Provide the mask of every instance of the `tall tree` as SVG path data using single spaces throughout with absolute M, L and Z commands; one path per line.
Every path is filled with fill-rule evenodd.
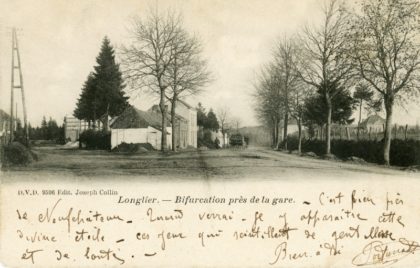
M 390 155 L 392 120 L 395 101 L 399 98 L 418 95 L 420 89 L 417 84 L 420 67 L 420 43 L 419 39 L 420 29 L 420 2 L 416 0 L 365 0 L 360 4 L 361 14 L 355 14 L 351 35 L 353 47 L 352 54 L 361 77 L 371 85 L 383 98 L 386 116 L 383 151 L 384 164 L 389 165 L 390 161 Z
M 331 128 L 333 109 L 333 100 L 336 95 L 340 93 L 339 89 L 344 89 L 351 76 L 352 67 L 348 60 L 347 51 L 348 42 L 345 35 L 348 30 L 348 17 L 347 13 L 343 11 L 344 7 L 342 2 L 338 0 L 330 0 L 323 9 L 323 20 L 321 25 L 315 28 L 305 27 L 300 39 L 300 43 L 302 47 L 302 54 L 299 65 L 300 66 L 299 73 L 302 80 L 317 89 L 318 94 L 324 99 L 320 104 L 325 105 L 326 137 L 326 143 L 325 154 L 331 154 Z M 340 83 L 341 87 L 337 87 Z
M 179 35 L 183 33 L 180 15 L 170 12 L 164 14 L 158 13 L 158 10 L 150 11 L 148 16 L 144 18 L 138 17 L 134 19 L 131 30 L 134 42 L 129 46 L 122 47 L 123 63 L 125 75 L 133 88 L 137 88 L 159 96 L 159 105 L 162 117 L 161 122 L 162 135 L 161 136 L 161 151 L 167 151 L 167 117 L 166 94 L 171 82 L 168 78 L 168 73 L 174 58 L 174 51 L 172 46 Z
M 47 134 L 48 130 L 47 131 L 48 127 L 47 121 L 45 116 L 44 115 L 41 123 L 41 137 L 42 135 L 43 139 L 48 139 L 46 138 Z
M 295 88 L 294 86 L 293 94 L 291 94 L 289 108 L 291 116 L 297 121 L 298 129 L 298 152 L 301 153 L 302 145 L 302 127 L 304 120 L 305 105 L 310 97 L 310 88 L 302 81 L 297 81 Z
M 212 109 L 211 108 L 207 115 L 207 119 L 206 128 L 214 131 L 218 131 L 220 126 L 216 116 Z
M 206 110 L 201 103 L 198 103 L 197 110 L 197 125 L 203 127 L 205 127 L 207 123 L 207 117 Z
M 338 92 L 335 96 L 331 103 L 332 109 L 331 122 L 341 124 L 350 124 L 355 120 L 351 118 L 355 105 L 355 103 L 349 91 L 342 88 L 335 87 L 335 89 L 328 89 L 332 92 Z M 318 94 L 314 94 L 306 100 L 304 115 L 306 125 L 310 125 L 315 124 L 322 127 L 327 124 L 327 118 L 324 116 L 329 108 L 326 104 L 326 99 L 322 95 Z
M 94 66 L 94 71 L 89 74 L 86 81 L 83 86 L 80 96 L 73 114 L 76 118 L 93 122 L 93 128 L 96 128 L 96 121 L 102 116 L 104 117 L 103 126 L 105 130 L 108 130 L 108 116 L 115 116 L 120 114 L 128 105 L 128 98 L 125 94 L 124 90 L 125 86 L 119 67 L 115 60 L 115 53 L 109 39 L 106 36 L 103 40 L 100 52 L 96 59 L 96 66 Z
M 257 117 L 271 129 L 272 137 L 272 145 L 274 148 L 278 148 L 280 140 L 279 139 L 280 122 L 284 115 L 284 101 L 282 91 L 282 85 L 277 66 L 270 64 L 265 66 L 264 66 L 258 75 L 254 86 L 255 90 L 254 95 L 256 102 L 256 109 Z
M 104 117 L 103 124 L 104 130 L 108 130 L 109 126 L 108 117 L 116 116 L 122 113 L 122 111 L 128 106 L 128 98 L 125 94 L 124 90 L 125 86 L 119 66 L 115 60 L 115 53 L 110 41 L 107 37 L 104 37 L 100 52 L 96 60 L 97 64 L 94 68 L 94 78 L 96 81 L 96 86 L 98 90 L 98 95 L 99 101 L 98 106 L 99 115 Z
M 356 86 L 354 94 L 353 92 L 353 97 L 359 106 L 359 114 L 357 132 L 357 140 L 359 140 L 360 126 L 362 118 L 362 114 L 363 102 L 367 103 L 372 102 L 372 99 L 374 95 L 374 92 L 370 89 L 368 85 L 364 83 L 360 83 Z
M 231 117 L 231 121 L 230 123 L 232 126 L 233 127 L 236 129 L 236 132 L 239 132 L 239 129 L 242 123 L 242 120 L 238 117 L 233 117 L 232 119 Z
M 229 115 L 230 111 L 229 107 L 225 106 L 220 106 L 216 111 L 216 113 L 218 120 L 220 124 L 220 128 L 223 135 L 226 133 L 228 127 Z
M 287 149 L 288 122 L 290 115 L 290 108 L 293 92 L 296 88 L 299 78 L 296 71 L 296 67 L 298 50 L 294 40 L 291 38 L 283 37 L 278 43 L 276 48 L 274 52 L 274 60 L 277 74 L 280 80 L 281 86 L 280 84 L 281 93 L 283 101 L 283 112 L 284 116 L 283 123 L 283 137 L 284 149 L 288 150 Z
M 99 114 L 98 109 L 98 98 L 99 100 L 98 92 L 96 84 L 96 80 L 93 71 L 88 76 L 82 88 L 82 91 L 79 98 L 74 111 L 73 115 L 80 120 L 85 120 L 89 122 L 89 126 L 91 121 L 93 122 L 93 128 L 96 129 L 96 122 Z
M 182 28 L 171 42 L 171 51 L 173 59 L 169 65 L 168 71 L 166 75 L 169 82 L 169 87 L 166 93 L 166 97 L 171 104 L 171 112 L 170 110 L 172 129 L 172 144 L 175 144 L 177 134 L 175 130 L 176 122 L 176 109 L 178 100 L 188 95 L 197 95 L 210 80 L 209 78 L 210 74 L 207 69 L 207 63 L 201 58 L 202 51 L 202 47 L 199 39 L 195 36 L 191 36 Z M 172 146 L 172 150 L 176 152 L 176 146 Z

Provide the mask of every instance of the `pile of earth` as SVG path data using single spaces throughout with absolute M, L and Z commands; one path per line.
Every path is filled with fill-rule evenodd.
M 79 148 L 79 142 L 77 141 L 74 142 L 70 141 L 68 142 L 64 145 L 63 144 L 63 148 L 70 149 Z
M 5 166 L 25 166 L 38 159 L 37 155 L 29 149 L 29 148 L 18 142 L 13 142 L 3 147 L 3 158 Z
M 150 143 L 127 143 L 123 142 L 111 150 L 113 152 L 135 153 L 146 153 L 150 151 L 156 151 Z

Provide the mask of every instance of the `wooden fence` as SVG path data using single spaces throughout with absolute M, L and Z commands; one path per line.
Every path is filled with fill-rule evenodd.
M 420 140 L 420 127 L 416 126 L 400 125 L 395 124 L 392 128 L 392 139 L 396 139 L 407 140 L 409 139 Z M 331 129 L 331 139 L 350 140 L 357 140 L 357 126 L 333 125 Z M 384 126 L 380 132 L 375 128 L 370 127 L 369 129 L 360 128 L 359 133 L 359 140 L 379 140 L 383 139 L 384 135 Z M 325 140 L 325 127 L 315 129 L 315 137 L 318 139 Z

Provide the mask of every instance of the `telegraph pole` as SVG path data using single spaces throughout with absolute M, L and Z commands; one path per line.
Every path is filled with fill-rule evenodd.
M 10 114 L 10 121 L 9 125 L 10 137 L 9 143 L 13 142 L 14 130 L 14 114 L 13 116 L 14 108 L 14 81 L 15 61 L 15 28 L 13 28 L 12 33 L 12 61 L 11 80 L 11 95 Z
M 25 142 L 28 147 L 29 145 L 29 132 L 27 120 L 27 112 L 26 108 L 25 95 L 22 70 L 20 54 L 18 45 L 18 41 L 16 32 L 16 28 L 12 28 L 12 67 L 11 90 L 11 123 L 10 132 L 11 130 L 10 142 L 14 141 L 13 140 L 13 109 L 14 93 L 14 89 L 20 89 L 21 91 L 23 111 L 24 122 L 25 138 Z M 15 75 L 15 69 L 17 69 L 19 73 L 19 84 L 15 85 L 14 77 Z M 15 56 L 17 60 L 17 65 L 15 60 Z

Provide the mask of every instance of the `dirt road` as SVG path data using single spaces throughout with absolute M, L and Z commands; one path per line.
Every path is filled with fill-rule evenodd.
M 420 177 L 420 173 L 413 173 L 393 168 L 388 168 L 371 164 L 348 163 L 339 161 L 330 161 L 292 155 L 263 148 L 251 148 L 243 150 L 214 150 L 171 153 L 164 155 L 158 152 L 151 152 L 144 154 L 130 154 L 112 153 L 104 151 L 68 150 L 58 147 L 40 147 L 35 149 L 40 160 L 26 167 L 14 168 L 1 174 L 4 180 L 31 179 L 39 177 L 53 179 L 65 176 L 81 178 L 113 178 L 117 176 L 127 176 L 133 178 L 149 178 L 190 179 L 198 178 L 209 179 L 242 179 L 249 178 L 272 179 L 293 179 L 311 177 L 321 177 L 326 178 L 349 177 L 365 178 L 373 175 L 388 177 Z

